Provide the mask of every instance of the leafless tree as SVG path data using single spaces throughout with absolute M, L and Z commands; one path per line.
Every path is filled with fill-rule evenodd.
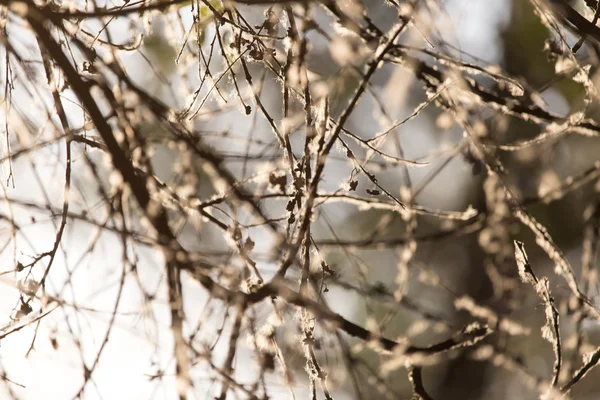
M 599 392 L 587 376 L 600 361 L 599 310 L 596 300 L 600 223 L 599 93 L 600 35 L 598 1 L 534 0 L 512 2 L 514 28 L 525 11 L 544 35 L 528 74 L 515 66 L 534 34 L 513 38 L 506 27 L 505 58 L 496 65 L 470 55 L 453 45 L 446 15 L 453 2 L 442 0 L 213 0 L 69 1 L 0 0 L 0 17 L 4 179 L 0 214 L 4 319 L 0 335 L 0 360 L 5 396 L 17 398 L 73 398 L 391 398 L 596 398 Z M 568 108 L 547 97 L 561 89 Z M 47 397 L 48 375 L 62 388 Z

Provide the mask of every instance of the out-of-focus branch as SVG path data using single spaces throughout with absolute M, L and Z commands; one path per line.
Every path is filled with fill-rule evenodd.
M 600 28 L 583 16 L 572 7 L 567 0 L 548 0 L 553 10 L 560 16 L 563 21 L 568 22 L 569 26 L 571 26 L 581 35 L 590 37 L 600 43 Z

